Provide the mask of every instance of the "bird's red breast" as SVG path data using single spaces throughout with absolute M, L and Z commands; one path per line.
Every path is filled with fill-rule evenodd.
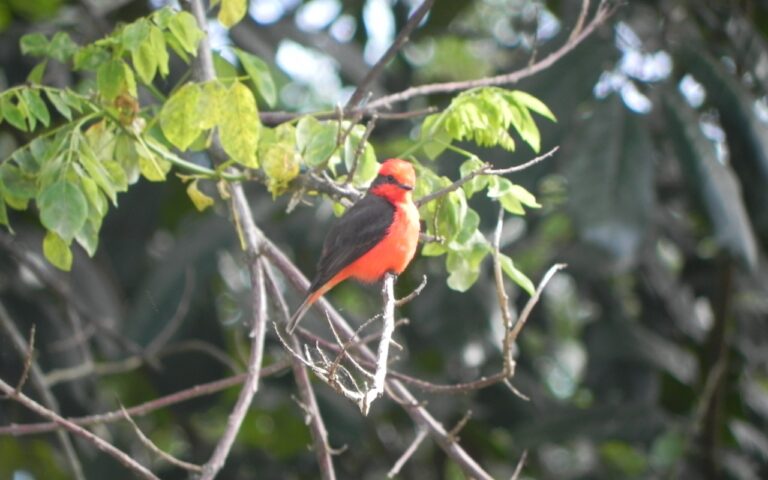
M 400 274 L 411 261 L 417 248 L 420 229 L 418 209 L 413 202 L 411 192 L 415 184 L 415 173 L 412 164 L 399 159 L 390 159 L 383 163 L 367 194 L 344 214 L 330 230 L 326 238 L 315 278 L 310 286 L 308 296 L 291 319 L 287 330 L 292 331 L 303 315 L 317 299 L 340 282 L 350 277 L 368 283 L 379 281 L 387 273 Z

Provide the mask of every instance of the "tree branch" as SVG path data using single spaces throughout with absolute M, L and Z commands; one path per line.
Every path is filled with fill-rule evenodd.
M 416 28 L 432 6 L 435 0 L 424 0 L 422 4 L 417 8 L 400 31 L 393 42 L 388 49 L 382 56 L 373 66 L 357 87 L 345 106 L 344 111 L 348 112 L 356 107 L 366 95 L 368 87 L 381 73 L 386 65 L 407 42 L 412 31 Z
M 93 444 L 100 450 L 108 454 L 142 478 L 153 480 L 160 480 L 152 472 L 134 460 L 129 455 L 115 447 L 106 441 L 87 430 L 69 421 L 20 392 L 15 392 L 14 388 L 0 378 L 0 392 L 6 395 L 7 397 L 16 401 L 28 409 L 48 419 L 74 434 L 83 438 Z
M 409 88 L 400 92 L 382 97 L 369 103 L 366 108 L 370 110 L 391 106 L 393 104 L 405 101 L 418 96 L 424 96 L 437 93 L 447 93 L 485 86 L 505 85 L 512 84 L 547 69 L 576 47 L 584 40 L 599 26 L 614 13 L 615 7 L 608 5 L 602 1 L 595 15 L 587 25 L 558 49 L 539 61 L 519 70 L 505 74 L 466 81 L 461 81 L 427 84 Z

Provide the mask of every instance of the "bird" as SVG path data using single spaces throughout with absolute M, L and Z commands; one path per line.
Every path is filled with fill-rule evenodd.
M 398 275 L 404 271 L 416 252 L 420 231 L 419 211 L 412 198 L 412 191 L 415 187 L 416 177 L 413 166 L 407 161 L 394 158 L 382 163 L 365 196 L 348 209 L 328 231 L 317 266 L 316 273 L 304 300 L 289 321 L 287 331 L 291 333 L 312 305 L 323 295 L 345 279 L 352 278 L 367 284 L 382 280 L 387 273 Z

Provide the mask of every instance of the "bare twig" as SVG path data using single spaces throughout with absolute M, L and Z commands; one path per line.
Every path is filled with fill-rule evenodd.
M 580 33 L 584 25 L 589 9 L 590 4 L 590 0 L 582 0 L 580 11 L 577 21 L 569 36 L 569 41 L 571 41 L 574 37 Z
M 457 442 L 460 440 L 458 435 L 460 432 L 466 425 L 472 415 L 472 411 L 468 410 L 455 426 L 448 432 L 449 437 L 452 441 Z
M 15 392 L 14 388 L 0 378 L 0 392 L 1 392 L 30 410 L 60 425 L 61 427 L 93 444 L 98 449 L 110 455 L 141 478 L 156 480 L 160 480 L 152 472 L 131 458 L 131 456 L 113 446 L 113 445 L 80 426 L 69 421 L 20 392 Z
M 225 430 L 208 462 L 204 465 L 201 480 L 211 480 L 216 476 L 225 463 L 238 432 L 258 388 L 262 359 L 267 317 L 267 304 L 262 259 L 258 258 L 250 263 L 251 277 L 253 282 L 252 293 L 253 323 L 251 327 L 251 356 L 249 360 L 247 377 L 237 401 L 229 416 Z
M 526 450 L 524 450 L 518 462 L 511 478 L 511 480 L 517 480 L 522 472 L 522 470 L 524 466 L 527 459 L 528 452 L 527 448 Z
M 506 334 L 512 329 L 513 323 L 512 317 L 509 307 L 509 299 L 504 284 L 500 252 L 500 240 L 504 216 L 504 208 L 500 207 L 498 217 L 493 244 L 493 254 L 494 274 L 496 286 L 497 298 L 501 312 L 502 326 L 502 331 L 505 332 L 502 343 L 503 371 L 507 377 L 513 376 L 515 368 L 515 361 L 513 355 L 513 341 L 510 335 Z
M 415 200 L 414 203 L 419 207 L 424 204 L 442 197 L 447 194 L 458 189 L 471 180 L 480 175 L 503 175 L 524 170 L 548 158 L 558 151 L 559 146 L 555 146 L 551 150 L 528 161 L 523 164 L 501 169 L 492 169 L 490 164 L 486 164 L 474 171 L 460 178 L 450 185 Z
M 602 3 L 594 16 L 586 26 L 559 48 L 547 56 L 535 63 L 519 70 L 504 74 L 472 80 L 429 84 L 412 87 L 397 93 L 385 96 L 371 102 L 367 105 L 368 109 L 372 110 L 408 100 L 415 97 L 439 93 L 449 93 L 477 87 L 512 84 L 547 69 L 576 47 L 614 13 L 615 7 Z
M 322 480 L 332 480 L 336 478 L 332 457 L 332 451 L 328 439 L 328 433 L 324 423 L 306 367 L 300 362 L 293 358 L 292 359 L 294 377 L 298 388 L 302 406 L 308 417 L 307 421 L 313 440 L 313 450 L 316 456 Z M 290 312 L 284 297 L 278 289 L 270 263 L 265 262 L 264 267 L 267 288 L 271 297 L 277 304 L 287 324 L 290 317 Z M 298 340 L 294 334 L 291 341 L 294 349 L 301 349 Z
M 383 326 L 378 348 L 377 363 L 373 384 L 366 393 L 363 405 L 363 415 L 367 415 L 371 405 L 376 399 L 384 393 L 384 383 L 386 378 L 388 366 L 389 347 L 395 327 L 394 312 L 395 307 L 394 288 L 395 275 L 387 273 L 384 278 L 382 292 L 384 307 L 382 315 L 383 319 Z
M 121 404 L 121 411 L 124 417 L 132 426 L 137 436 L 144 445 L 164 460 L 182 469 L 197 473 L 202 472 L 202 468 L 198 465 L 180 460 L 169 454 L 158 447 L 144 434 L 123 406 Z
M 33 324 L 30 330 L 29 339 L 27 345 L 22 373 L 15 388 L 15 393 L 19 393 L 26 382 L 32 362 L 34 353 L 35 343 L 36 324 Z
M 407 42 L 411 33 L 416 28 L 432 6 L 434 0 L 424 0 L 422 4 L 417 8 L 400 31 L 393 42 L 388 49 L 382 56 L 373 66 L 360 83 L 348 101 L 345 107 L 345 111 L 349 111 L 355 108 L 367 94 L 368 86 L 379 76 L 386 65 Z
M 423 290 L 427 284 L 427 276 L 423 274 L 422 280 L 418 286 L 409 294 L 402 298 L 396 300 L 395 305 L 396 307 L 400 307 L 410 302 L 416 298 Z
M 375 113 L 366 125 L 365 131 L 360 140 L 354 153 L 353 162 L 346 179 L 345 184 L 352 182 L 358 166 L 360 157 L 363 153 L 367 142 L 372 132 L 375 127 L 378 117 Z
M 516 340 L 520 332 L 525 325 L 533 309 L 538 302 L 544 289 L 554 275 L 560 270 L 566 268 L 567 264 L 554 264 L 546 273 L 538 285 L 534 295 L 529 299 L 513 327 L 509 332 L 512 342 Z
M 51 390 L 45 383 L 42 370 L 34 358 L 34 352 L 31 345 L 28 345 L 26 341 L 3 304 L 0 301 L 0 330 L 4 331 L 17 352 L 25 359 L 24 369 L 26 373 L 22 373 L 21 378 L 13 392 L 17 395 L 21 394 L 22 380 L 28 377 L 31 383 L 38 392 L 45 407 L 54 412 L 59 411 L 59 404 Z M 81 464 L 69 435 L 65 431 L 57 432 L 57 439 L 60 444 L 74 477 L 79 480 L 85 479 Z M 35 338 L 31 336 L 31 341 Z
M 409 446 L 399 458 L 390 470 L 387 475 L 388 478 L 392 478 L 397 475 L 405 464 L 413 455 L 428 434 L 427 430 L 423 428 L 418 428 L 417 434 L 412 442 Z
M 244 373 L 222 379 L 197 385 L 126 409 L 131 416 L 143 416 L 165 407 L 203 396 L 212 394 L 243 383 L 248 375 Z M 41 422 L 43 423 L 13 424 L 6 426 L 0 426 L 0 436 L 7 435 L 19 436 L 43 433 L 57 430 L 61 428 L 59 424 L 52 422 Z M 76 425 L 84 426 L 116 422 L 122 420 L 123 416 L 120 410 L 105 413 L 75 418 L 66 419 Z M 284 359 L 271 365 L 264 367 L 260 370 L 260 377 L 267 377 L 281 372 L 290 367 L 290 360 Z

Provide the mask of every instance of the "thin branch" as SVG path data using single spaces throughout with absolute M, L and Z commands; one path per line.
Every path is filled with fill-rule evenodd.
M 458 435 L 460 432 L 466 425 L 472 415 L 472 411 L 468 410 L 455 426 L 448 432 L 449 436 L 452 440 L 452 441 L 457 442 L 459 439 Z
M 533 309 L 538 302 L 544 289 L 551 279 L 558 271 L 567 267 L 567 264 L 554 264 L 546 273 L 538 285 L 534 295 L 528 301 L 509 334 L 512 340 L 515 341 L 528 319 Z
M 347 112 L 355 108 L 367 94 L 368 87 L 381 73 L 387 64 L 404 46 L 408 41 L 410 35 L 415 29 L 428 12 L 435 0 L 424 0 L 422 4 L 417 8 L 400 31 L 391 45 L 378 61 L 374 65 L 359 84 L 347 103 L 344 109 Z
M 34 354 L 35 342 L 36 324 L 33 324 L 30 330 L 29 339 L 25 353 L 22 373 L 15 388 L 15 393 L 19 393 L 22 389 L 28 377 Z
M 505 74 L 466 81 L 451 82 L 427 84 L 409 88 L 400 92 L 382 97 L 369 103 L 367 108 L 372 110 L 385 107 L 417 97 L 438 93 L 449 93 L 484 86 L 505 85 L 512 84 L 547 69 L 580 44 L 611 16 L 615 12 L 615 7 L 602 3 L 601 4 L 591 21 L 576 35 L 569 39 L 559 48 L 544 58 L 533 64 L 519 70 Z
M 588 13 L 590 4 L 590 0 L 582 0 L 580 11 L 577 21 L 574 27 L 569 36 L 569 41 L 571 41 L 574 37 L 580 33 L 582 29 Z
M 413 455 L 428 434 L 427 429 L 419 428 L 415 437 L 411 444 L 409 446 L 399 458 L 390 470 L 387 475 L 388 478 L 392 478 L 397 475 L 405 464 Z
M 528 451 L 526 448 L 521 456 L 518 462 L 511 478 L 511 480 L 517 480 L 522 472 L 522 470 L 524 466 L 527 459 Z
M 251 327 L 251 355 L 248 366 L 248 375 L 235 405 L 229 416 L 225 430 L 208 462 L 204 465 L 201 480 L 212 480 L 222 468 L 230 451 L 254 396 L 258 389 L 262 360 L 267 318 L 267 304 L 262 259 L 258 258 L 250 263 L 251 278 L 253 283 L 252 294 L 253 323 Z
M 197 385 L 126 409 L 131 416 L 143 416 L 165 407 L 180 403 L 203 396 L 212 394 L 242 384 L 248 375 L 244 373 L 222 379 Z M 5 426 L 0 426 L 0 436 L 8 435 L 19 436 L 43 433 L 57 430 L 61 428 L 59 424 L 52 422 L 40 422 L 42 423 L 18 424 L 13 424 Z M 110 423 L 122 420 L 123 416 L 120 410 L 100 414 L 66 419 L 74 424 L 82 426 Z M 271 365 L 261 368 L 260 377 L 268 377 L 279 373 L 290 367 L 290 360 L 284 359 Z
M 313 440 L 313 450 L 316 456 L 322 480 L 332 480 L 336 478 L 332 457 L 332 449 L 329 444 L 327 432 L 306 367 L 299 361 L 292 357 L 292 364 L 294 376 L 301 399 L 301 403 L 308 417 L 307 421 Z M 270 264 L 266 261 L 264 265 L 266 285 L 271 297 L 277 304 L 287 324 L 290 317 L 290 311 L 283 295 L 279 290 Z M 299 351 L 300 345 L 296 336 L 292 334 L 292 347 Z
M 442 197 L 447 194 L 458 189 L 471 180 L 480 175 L 504 175 L 524 170 L 550 157 L 559 150 L 559 146 L 555 146 L 551 150 L 528 161 L 523 164 L 501 169 L 492 169 L 490 164 L 486 164 L 474 171 L 460 178 L 450 185 L 415 200 L 414 202 L 418 208 L 424 204 Z
M 35 360 L 32 345 L 28 345 L 26 341 L 3 304 L 0 301 L 0 330 L 4 331 L 15 349 L 25 360 L 23 373 L 14 391 L 17 396 L 22 394 L 21 389 L 24 379 L 28 376 L 31 383 L 38 392 L 45 407 L 54 412 L 59 411 L 59 403 L 51 390 L 45 383 L 42 370 Z M 84 480 L 85 476 L 71 438 L 66 432 L 60 431 L 56 435 L 68 464 L 75 478 L 79 480 Z M 31 336 L 31 343 L 35 336 Z
M 20 392 L 16 394 L 15 389 L 0 378 L 0 391 L 12 399 L 16 401 L 28 409 L 56 423 L 70 432 L 90 442 L 100 450 L 110 455 L 141 478 L 156 480 L 160 480 L 152 472 L 134 460 L 127 454 L 91 432 L 69 421 Z
M 375 127 L 378 116 L 374 114 L 368 122 L 364 133 L 358 144 L 354 154 L 352 166 L 349 170 L 345 183 L 352 182 L 358 166 L 360 157 L 363 153 L 367 142 L 372 132 Z
M 384 307 L 382 314 L 383 322 L 383 326 L 378 348 L 377 365 L 372 386 L 366 393 L 363 405 L 363 415 L 367 415 L 373 402 L 384 393 L 384 385 L 387 373 L 388 365 L 389 348 L 395 327 L 394 312 L 395 307 L 394 288 L 395 274 L 387 273 L 384 278 L 382 292 Z
M 416 298 L 423 290 L 427 284 L 427 275 L 423 275 L 422 280 L 420 283 L 411 293 L 404 297 L 396 300 L 395 305 L 396 307 L 400 307 L 410 302 Z
M 132 426 L 136 434 L 142 443 L 149 449 L 168 463 L 188 471 L 198 473 L 202 472 L 202 468 L 198 465 L 180 460 L 169 454 L 158 447 L 144 434 L 123 406 L 121 404 L 121 412 L 123 413 L 124 417 Z
M 513 342 L 511 336 L 506 333 L 512 329 L 513 323 L 512 317 L 509 307 L 509 299 L 505 288 L 501 261 L 500 246 L 500 239 L 503 226 L 504 212 L 504 208 L 500 206 L 493 244 L 493 257 L 494 273 L 497 297 L 501 314 L 502 324 L 502 331 L 505 332 L 502 342 L 503 372 L 509 377 L 513 376 L 515 368 L 515 361 L 513 357 Z

